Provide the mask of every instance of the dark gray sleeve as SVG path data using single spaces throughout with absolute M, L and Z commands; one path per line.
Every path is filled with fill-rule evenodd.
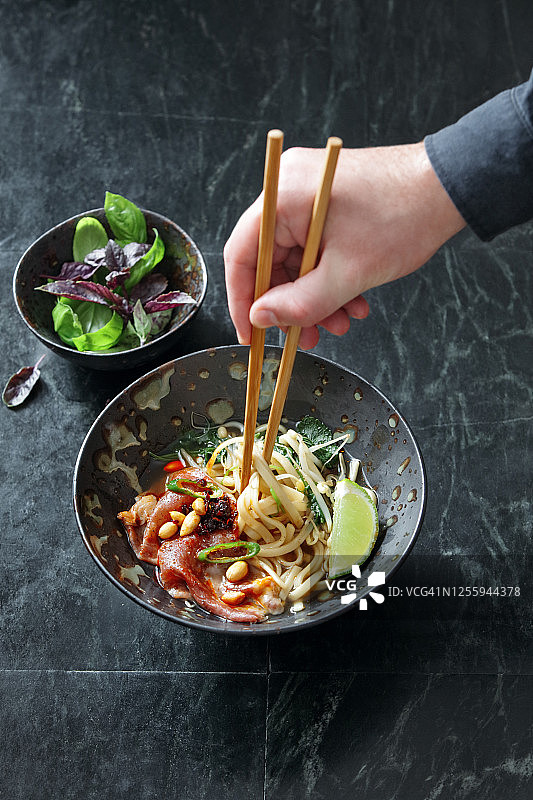
M 508 229 L 533 218 L 533 70 L 529 81 L 499 94 L 467 114 L 454 124 L 426 137 L 425 142 L 426 152 L 439 179 L 466 222 L 482 240 L 489 240 Z

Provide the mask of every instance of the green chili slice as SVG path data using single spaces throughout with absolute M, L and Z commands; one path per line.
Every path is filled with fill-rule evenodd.
M 276 503 L 278 511 L 280 511 L 282 507 L 281 501 L 276 493 L 272 487 L 270 490 L 271 494 Z
M 204 498 L 204 494 L 194 492 L 183 487 L 181 481 L 175 480 L 170 480 L 167 484 L 166 489 L 170 491 L 180 494 L 186 495 L 195 498 Z
M 219 544 L 201 550 L 197 554 L 197 558 L 201 561 L 220 564 L 230 563 L 251 558 L 260 552 L 260 545 L 255 542 L 238 540 Z M 248 551 L 246 555 L 223 557 L 211 557 L 213 553 L 219 550 L 235 549 L 236 548 L 243 548 Z

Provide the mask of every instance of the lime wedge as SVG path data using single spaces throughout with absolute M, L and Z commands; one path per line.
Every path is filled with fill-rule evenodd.
M 377 509 L 372 496 L 366 489 L 347 479 L 343 479 L 337 483 L 334 495 L 333 518 L 332 530 L 328 543 L 328 551 L 329 559 L 328 574 L 329 578 L 336 578 L 346 574 L 351 574 L 352 566 L 363 563 L 370 554 L 378 535 L 379 529 Z
M 85 257 L 94 250 L 105 247 L 109 238 L 102 224 L 95 218 L 89 216 L 83 218 L 78 222 L 74 233 L 73 244 L 73 252 L 74 260 L 78 262 L 83 262 Z

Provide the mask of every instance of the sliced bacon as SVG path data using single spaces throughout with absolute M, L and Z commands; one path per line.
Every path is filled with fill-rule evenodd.
M 228 606 L 218 597 L 210 583 L 206 578 L 204 562 L 198 561 L 197 554 L 201 549 L 225 542 L 238 540 L 238 533 L 225 531 L 211 534 L 192 534 L 188 536 L 165 541 L 159 549 L 158 565 L 161 585 L 167 590 L 174 587 L 176 580 L 184 579 L 193 598 L 200 606 L 220 617 L 236 622 L 254 623 L 263 619 L 265 615 L 263 610 L 253 604 L 242 604 L 237 607 Z

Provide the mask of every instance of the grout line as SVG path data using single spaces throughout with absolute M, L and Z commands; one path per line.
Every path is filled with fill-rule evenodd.
M 0 674 L 20 673 L 24 674 L 29 673 L 58 673 L 65 674 L 96 675 L 100 674 L 107 675 L 119 674 L 122 675 L 126 674 L 139 675 L 217 675 L 217 676 L 226 675 L 242 676 L 243 675 L 268 677 L 265 672 L 249 671 L 220 671 L 216 670 L 210 671 L 190 670 L 186 671 L 178 670 L 147 670 L 133 669 L 129 670 L 119 669 L 106 669 L 102 670 L 96 669 L 75 669 L 47 668 L 43 669 L 35 668 L 0 668 Z
M 356 676 L 375 675 L 391 676 L 400 675 L 446 677 L 493 677 L 497 676 L 510 677 L 533 677 L 533 672 L 529 671 L 521 672 L 493 671 L 495 672 L 467 671 L 456 672 L 442 671 L 404 671 L 400 670 L 378 671 L 349 669 L 345 670 L 300 670 L 296 669 L 270 670 L 266 672 L 250 671 L 210 671 L 190 670 L 186 671 L 176 670 L 133 670 L 109 669 L 105 670 L 46 668 L 42 669 L 36 668 L 0 668 L 0 674 L 26 674 L 31 673 L 97 675 L 111 675 L 115 674 L 126 675 L 178 675 L 259 676 L 267 679 L 267 689 L 269 688 L 271 675 L 293 675 L 297 674 L 318 675 L 351 675 Z M 268 713 L 268 695 L 267 697 L 266 708 Z
M 295 669 L 291 670 L 274 670 L 266 676 L 269 678 L 271 674 L 278 675 L 291 675 L 295 674 L 318 675 L 326 675 L 330 676 L 334 675 L 373 676 L 403 676 L 452 677 L 494 677 L 498 676 L 507 677 L 533 677 L 533 671 L 518 672 L 494 671 L 480 672 L 482 671 L 459 671 L 455 672 L 447 671 L 409 671 L 393 670 L 389 671 L 353 670 L 348 669 L 346 670 L 300 670 Z

